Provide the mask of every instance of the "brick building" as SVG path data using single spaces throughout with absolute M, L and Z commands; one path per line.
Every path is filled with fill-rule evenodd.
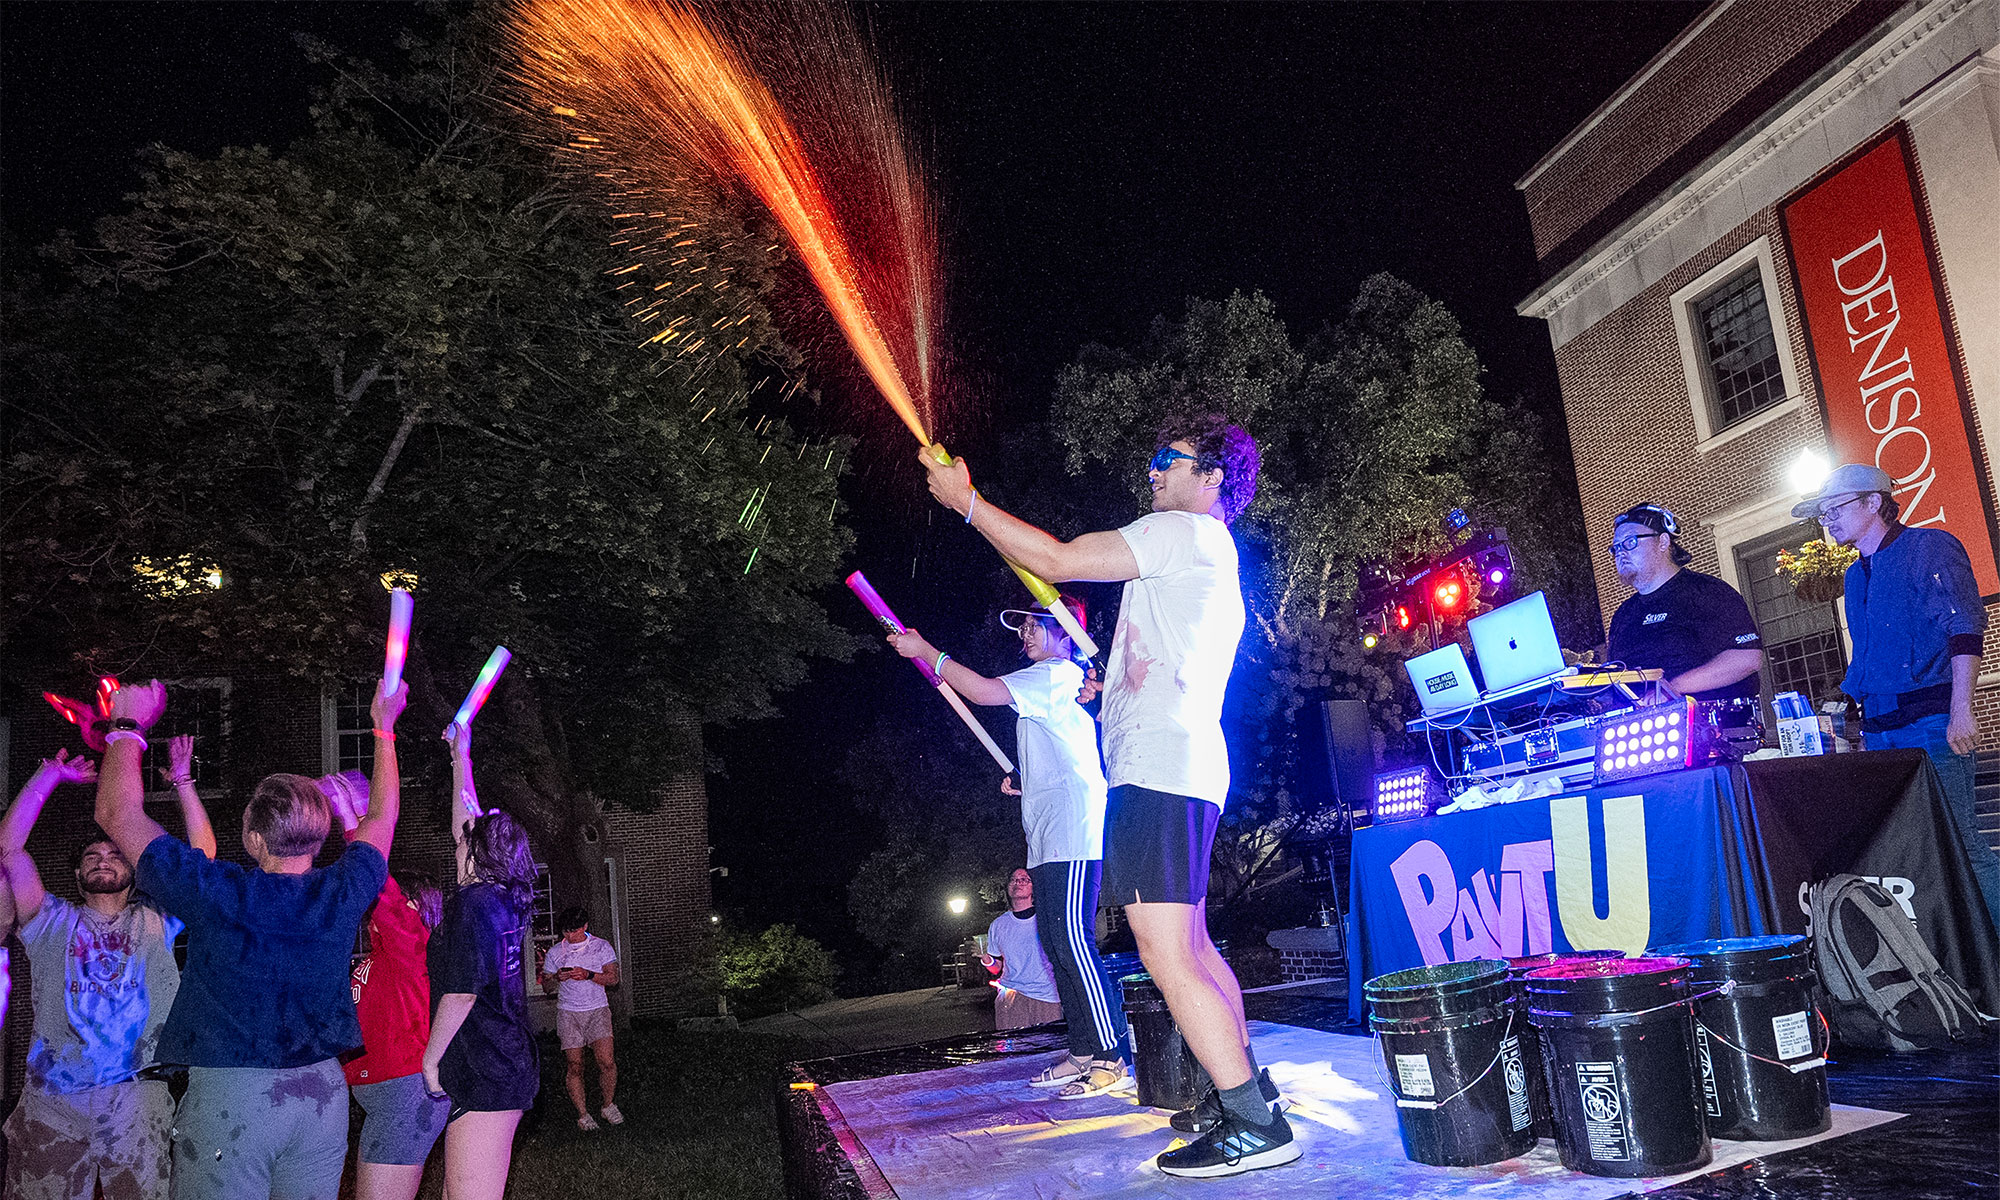
M 1802 602 L 1775 569 L 1776 552 L 1820 536 L 1788 513 L 1810 475 L 1809 453 L 1834 462 L 1874 457 L 1895 479 L 1907 521 L 1943 524 L 1967 542 L 1995 618 L 1990 442 L 2000 428 L 2000 18 L 2000 0 L 1718 0 L 1520 179 L 1544 282 L 1517 309 L 1549 324 L 1592 544 L 1608 540 L 1608 518 L 1638 501 L 1660 502 L 1678 513 L 1696 568 L 1729 579 L 1750 601 L 1767 639 L 1764 689 L 1834 695 L 1850 652 L 1838 605 Z M 2000 635 L 1990 636 L 1978 685 L 1983 750 L 2000 749 Z M 1915 337 L 1930 303 L 1936 355 L 1906 373 L 1893 372 L 1891 337 Z M 1909 209 L 1909 244 L 1889 275 L 1890 253 L 1872 204 Z M 1605 612 L 1629 595 L 1601 552 L 1595 566 Z M 1850 219 L 1863 222 L 1847 250 L 1829 255 L 1818 232 Z M 1859 208 L 1841 191 L 1872 170 L 1895 186 L 1872 185 Z M 1893 290 L 1868 288 L 1879 277 L 1901 286 L 1902 310 Z
M 215 826 L 221 856 L 246 862 L 240 843 L 241 810 L 254 783 L 275 770 L 317 775 L 343 769 L 369 769 L 373 750 L 367 706 L 375 681 L 323 692 L 301 687 L 297 680 L 258 672 L 188 675 L 170 682 L 169 710 L 148 757 L 149 811 L 173 833 L 182 830 L 176 802 L 151 769 L 165 762 L 165 730 L 196 733 L 197 785 Z M 616 1012 L 639 1015 L 713 1011 L 692 971 L 695 950 L 707 933 L 710 904 L 705 783 L 697 751 L 690 770 L 669 774 L 654 811 L 608 810 L 600 828 L 585 831 L 586 863 L 602 854 L 612 927 L 592 929 L 618 947 L 623 984 L 612 992 Z M 422 868 L 448 884 L 456 870 L 447 821 L 449 781 L 442 754 L 412 754 L 405 750 L 403 805 L 391 866 Z M 32 691 L 6 696 L 6 717 L 0 717 L 0 786 L 10 801 L 40 762 L 61 748 L 80 749 L 77 733 Z M 68 856 L 92 829 L 92 794 L 85 788 L 64 787 L 51 798 L 27 845 L 51 893 L 77 898 Z M 0 1093 L 8 1110 L 19 1089 L 31 1022 L 26 958 L 17 940 L 11 941 L 12 1003 L 6 1021 Z M 553 944 L 556 909 L 585 898 L 551 894 L 545 874 L 535 896 L 534 936 L 539 952 Z M 530 986 L 531 1005 L 544 1026 L 553 1028 L 553 998 Z M 338 852 L 338 838 L 330 838 L 323 862 Z

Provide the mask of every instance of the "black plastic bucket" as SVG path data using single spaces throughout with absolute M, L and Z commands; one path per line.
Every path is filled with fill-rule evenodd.
M 1712 1160 L 1712 1148 L 1704 1119 L 1689 984 L 1690 963 L 1683 958 L 1638 958 L 1561 963 L 1531 972 L 1522 980 L 1547 1065 L 1558 1152 L 1565 1167 L 1594 1175 L 1627 1178 L 1667 1175 L 1700 1168 Z
M 1518 1014 L 1516 1028 L 1521 1035 L 1520 1046 L 1526 1074 L 1534 1132 L 1537 1138 L 1555 1138 L 1554 1124 L 1545 1065 L 1538 1038 L 1526 1023 L 1528 1007 L 1521 981 L 1528 972 L 1568 961 L 1619 958 L 1624 955 L 1618 950 L 1590 950 L 1517 957 L 1508 960 L 1510 978 L 1513 982 Z
M 1211 1084 L 1205 1070 L 1200 1066 L 1171 1015 L 1163 995 L 1148 973 L 1124 975 L 1120 980 L 1130 1032 L 1137 1097 L 1141 1106 L 1178 1111 L 1190 1107 Z
M 1461 1167 L 1497 1162 L 1524 1154 L 1535 1145 L 1520 1016 L 1504 960 L 1476 960 L 1393 972 L 1365 982 L 1363 991 L 1371 1010 L 1370 1027 L 1380 1040 L 1384 1064 L 1397 1105 L 1400 1132 L 1407 1158 L 1427 1165 Z
M 1811 995 L 1814 981 L 1810 942 L 1803 936 L 1779 935 L 1696 942 L 1657 951 L 1691 960 L 1690 984 L 1696 994 L 1729 987 L 1729 991 L 1699 998 L 1694 1005 L 1704 1107 L 1711 1136 L 1736 1140 L 1783 1140 L 1825 1132 L 1832 1124 L 1826 1077 L 1824 1027 Z

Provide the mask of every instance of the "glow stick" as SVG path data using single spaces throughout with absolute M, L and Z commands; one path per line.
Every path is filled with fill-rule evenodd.
M 1085 658 L 1096 658 L 1100 648 L 1077 621 L 1068 606 L 1061 602 L 1059 592 L 1052 584 L 1003 556 L 1003 560 L 1014 572 L 1034 598 L 1058 621 Z M 941 465 L 951 466 L 953 458 L 941 444 L 931 444 L 928 449 L 931 457 Z
M 466 698 L 457 711 L 453 723 L 468 728 L 488 697 L 499 677 L 511 660 L 511 653 L 505 646 L 498 646 L 491 653 L 479 673 Z
M 915 658 L 909 660 L 950 705 L 1006 774 L 1015 772 L 1016 766 L 994 741 L 984 727 L 970 711 L 956 691 L 927 663 Z M 859 570 L 847 577 L 846 583 L 886 632 L 900 634 L 908 631 Z
M 407 590 L 397 588 L 390 591 L 390 618 L 386 643 L 382 686 L 384 694 L 393 694 L 400 684 L 406 659 L 409 633 L 413 609 L 413 598 Z

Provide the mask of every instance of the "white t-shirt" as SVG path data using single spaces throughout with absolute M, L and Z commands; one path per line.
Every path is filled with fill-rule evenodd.
M 1084 679 L 1082 668 L 1070 661 L 1050 658 L 1001 678 L 1011 697 L 1011 706 L 1018 714 L 1016 734 L 1021 778 L 1022 819 L 1027 841 L 1029 867 L 1053 861 L 1088 861 L 1101 859 L 1107 788 L 1098 755 L 1095 720 L 1076 700 Z
M 1035 920 L 1032 913 L 1024 918 L 1010 911 L 995 918 L 988 928 L 987 955 L 1004 959 L 1003 971 L 998 981 L 999 986 L 1014 989 L 1034 999 L 1058 1004 L 1059 999 L 1051 968 L 1037 936 Z
M 1220 720 L 1225 690 L 1245 621 L 1236 546 L 1226 524 L 1211 515 L 1168 511 L 1151 513 L 1120 529 L 1138 564 L 1140 577 L 1125 583 L 1103 691 L 1102 726 L 1109 786 L 1132 785 L 1224 805 L 1231 775 Z
M 578 967 L 597 972 L 616 960 L 616 952 L 609 941 L 587 933 L 581 944 L 560 940 L 546 953 L 542 972 L 552 976 L 565 967 Z M 605 986 L 586 980 L 565 980 L 558 983 L 558 1009 L 571 1012 L 589 1012 L 609 1005 Z

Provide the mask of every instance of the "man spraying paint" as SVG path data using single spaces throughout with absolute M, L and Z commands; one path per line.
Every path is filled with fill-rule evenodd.
M 1126 582 L 1103 693 L 1103 737 L 1108 780 L 1104 890 L 1111 903 L 1123 905 L 1141 954 L 1191 1049 L 1215 1082 L 1217 1092 L 1175 1119 L 1177 1129 L 1203 1134 L 1195 1143 L 1159 1154 L 1158 1167 L 1173 1176 L 1218 1177 L 1295 1161 L 1301 1153 L 1286 1119 L 1271 1107 L 1276 1091 L 1253 1065 L 1239 984 L 1207 933 L 1205 906 L 1212 841 L 1229 785 L 1229 764 L 1219 721 L 1223 696 L 1245 620 L 1236 546 L 1227 527 L 1254 498 L 1259 456 L 1251 435 L 1216 415 L 1172 424 L 1149 465 L 1153 512 L 1117 530 L 1093 532 L 1064 543 L 977 496 L 963 460 L 942 465 L 928 448 L 919 454 L 934 498 L 961 515 L 1009 561 L 1047 579 Z M 1096 696 L 1096 684 L 1086 683 L 1081 698 Z

